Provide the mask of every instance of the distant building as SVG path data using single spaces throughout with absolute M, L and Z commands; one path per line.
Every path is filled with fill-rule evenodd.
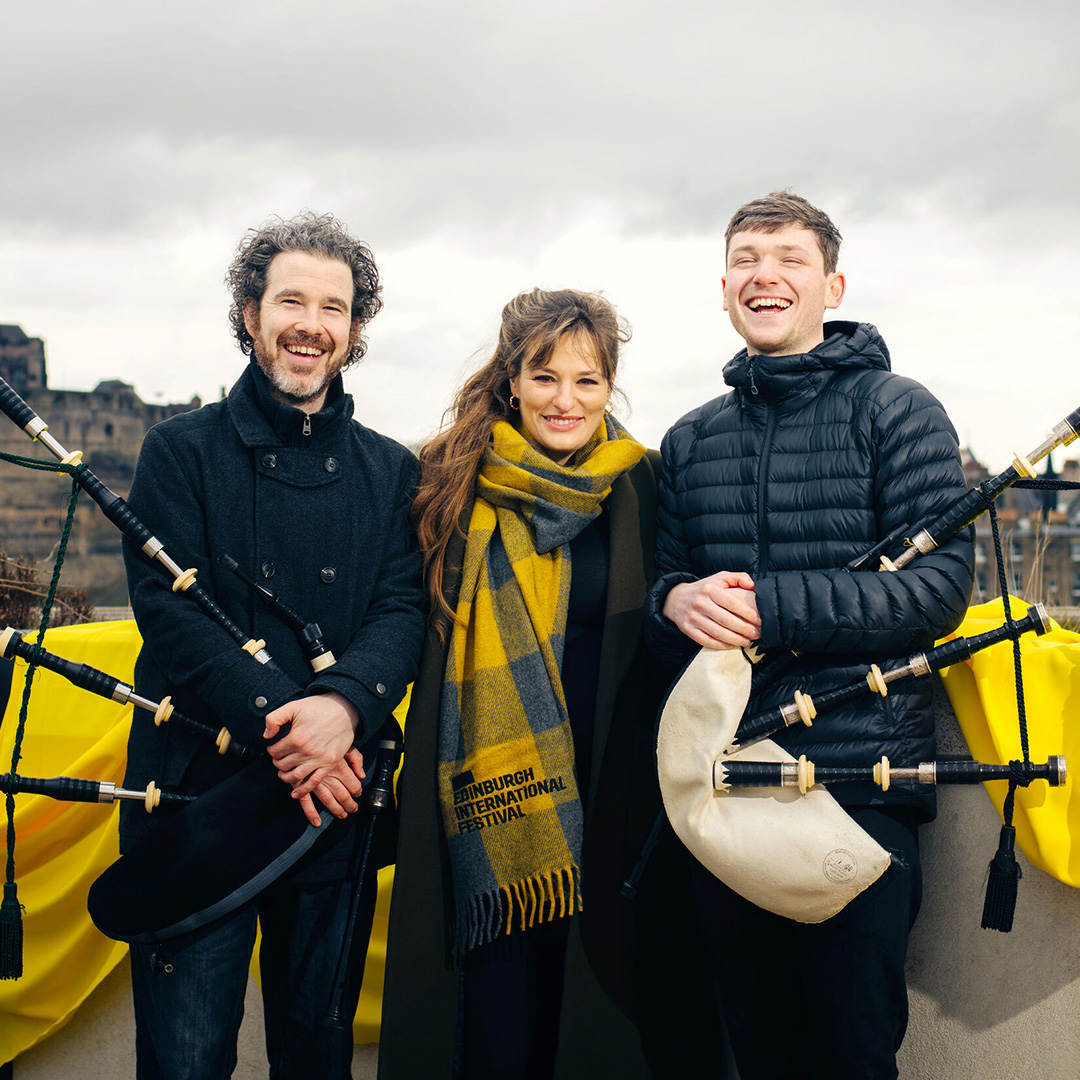
M 84 460 L 108 486 L 122 496 L 127 494 L 143 439 L 149 427 L 173 415 L 200 407 L 198 396 L 185 404 L 149 404 L 142 401 L 131 385 L 115 379 L 100 382 L 92 391 L 57 390 L 48 388 L 43 341 L 26 335 L 19 326 L 4 325 L 0 327 L 0 374 L 49 425 L 49 430 L 68 451 L 83 450 Z M 59 541 L 71 486 L 68 479 L 58 474 L 27 469 L 0 460 L 0 545 L 11 556 L 24 556 L 37 563 L 51 566 L 53 550 Z M 88 590 L 92 602 L 99 605 L 127 605 L 127 593 L 120 549 L 120 534 L 85 493 L 81 496 L 64 565 L 63 584 Z M 6 418 L 0 416 L 0 452 L 52 461 L 56 459 Z
M 0 376 L 12 386 L 15 391 L 25 398 L 26 392 L 46 386 L 44 343 L 41 338 L 29 338 L 18 325 L 0 325 Z
M 1030 490 L 1011 487 L 996 502 L 1004 566 L 1009 592 L 1030 602 L 1042 601 L 1054 610 L 1080 608 L 1080 491 L 1070 490 L 1052 491 Z M 976 579 L 973 604 L 1000 596 L 998 568 L 989 514 L 985 514 L 976 521 Z M 1065 461 L 1059 474 L 1054 472 L 1050 456 L 1040 465 L 1040 478 L 1080 482 L 1080 460 Z M 968 486 L 974 486 L 988 478 L 988 472 L 968 451 L 964 451 L 964 469 Z

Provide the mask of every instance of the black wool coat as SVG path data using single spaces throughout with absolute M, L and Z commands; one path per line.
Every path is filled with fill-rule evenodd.
M 361 720 L 355 743 L 361 747 L 375 736 L 415 675 L 424 626 L 420 557 L 408 518 L 418 478 L 418 462 L 406 448 L 352 420 L 353 402 L 335 378 L 323 409 L 310 417 L 273 399 L 255 363 L 250 364 L 224 400 L 166 420 L 147 433 L 128 501 L 182 568 L 196 567 L 199 582 L 242 630 L 265 643 L 280 671 L 269 672 L 247 654 L 189 598 L 172 593 L 170 577 L 125 540 L 125 555 L 132 605 L 144 642 L 134 673 L 138 692 L 157 700 L 169 693 L 177 710 L 215 726 L 227 726 L 237 740 L 264 753 L 264 716 L 285 702 L 318 691 L 338 691 L 358 709 Z M 128 746 L 127 784 L 141 789 L 151 778 L 164 788 L 198 794 L 237 770 L 237 758 L 219 756 L 213 744 L 172 723 L 155 728 L 151 714 L 136 710 Z M 315 677 L 290 625 L 217 561 L 227 553 L 248 575 L 271 589 L 306 621 L 316 621 L 338 662 Z M 121 847 L 127 847 L 154 824 L 140 807 L 125 803 L 121 816 Z
M 693 930 L 696 920 L 689 887 L 689 856 L 666 827 L 645 873 L 637 900 L 624 900 L 619 894 L 661 805 L 656 779 L 654 721 L 662 686 L 641 644 L 641 605 L 653 576 L 657 455 L 653 452 L 616 481 L 603 507 L 610 524 L 610 561 L 590 778 L 577 778 L 587 797 L 582 861 L 583 912 L 571 920 L 555 1077 L 567 1079 L 724 1076 L 716 1019 Z M 460 969 L 449 959 L 452 891 L 436 783 L 438 718 L 448 647 L 431 629 L 426 642 L 406 724 L 399 849 L 391 911 L 379 1062 L 380 1080 L 451 1080 L 455 1049 Z M 465 541 L 461 537 L 448 553 L 447 570 L 460 567 Z M 458 581 L 447 576 L 447 599 L 456 604 Z
M 675 584 L 726 570 L 751 574 L 762 622 L 760 648 L 800 654 L 782 678 L 755 681 L 747 713 L 753 716 L 791 700 L 796 689 L 813 694 L 862 681 L 870 663 L 913 654 L 956 628 L 965 614 L 972 585 L 973 551 L 969 529 L 895 573 L 878 573 L 876 562 L 861 572 L 845 572 L 847 564 L 894 531 L 930 521 L 966 490 L 955 433 L 940 403 L 920 383 L 891 373 L 889 352 L 873 325 L 831 321 L 825 325 L 826 341 L 807 354 L 782 357 L 748 356 L 744 349 L 723 370 L 732 392 L 698 408 L 675 424 L 663 440 L 656 583 L 650 595 L 646 634 L 654 653 L 678 666 L 698 648 L 661 614 L 665 597 Z M 935 748 L 930 679 L 893 686 L 887 697 L 866 697 L 820 716 L 810 728 L 798 725 L 776 739 L 791 752 L 822 765 L 871 764 L 886 756 L 897 766 L 933 759 Z M 933 796 L 924 789 L 896 782 L 886 794 L 868 783 L 837 786 L 832 794 L 850 806 L 882 802 L 911 806 L 923 818 L 933 814 Z

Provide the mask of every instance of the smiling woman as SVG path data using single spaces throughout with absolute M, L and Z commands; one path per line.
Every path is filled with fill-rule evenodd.
M 711 1053 L 716 1021 L 703 985 L 682 964 L 696 954 L 686 852 L 666 836 L 634 905 L 619 894 L 659 806 L 651 730 L 661 685 L 641 646 L 641 606 L 652 572 L 657 460 L 606 412 L 625 330 L 605 298 L 571 290 L 532 290 L 506 304 L 496 353 L 457 395 L 449 428 L 421 451 L 422 479 L 415 507 L 433 616 L 407 721 L 408 746 L 380 1047 L 382 1080 L 451 1080 L 460 1061 L 469 1079 L 615 1076 L 639 1080 L 662 1058 L 673 1075 L 724 1075 Z M 416 1038 L 415 1017 L 424 1017 L 425 1039 Z M 677 1024 L 683 1032 L 673 1049 L 669 1031 Z

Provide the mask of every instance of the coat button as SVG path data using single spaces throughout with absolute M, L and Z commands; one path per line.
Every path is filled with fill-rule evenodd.
M 337 459 L 333 457 L 328 457 L 324 463 L 324 469 L 330 474 L 337 472 L 339 468 L 339 463 Z
M 271 578 L 275 573 L 275 567 L 273 563 L 269 561 L 264 561 L 260 567 L 260 572 L 264 578 Z
M 266 707 L 268 703 L 266 697 L 261 695 L 255 698 L 254 704 L 257 709 L 262 709 Z
M 277 463 L 277 456 L 272 453 L 265 453 L 261 459 L 264 467 L 271 469 L 275 468 Z
M 336 570 L 332 567 L 327 566 L 320 571 L 320 576 L 323 582 L 328 583 L 332 583 L 336 577 Z
M 384 697 L 387 692 L 386 686 L 380 682 L 376 684 L 376 690 L 377 694 Z

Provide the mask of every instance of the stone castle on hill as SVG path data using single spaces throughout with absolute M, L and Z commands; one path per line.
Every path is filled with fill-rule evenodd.
M 142 401 L 129 384 L 115 379 L 100 382 L 92 391 L 59 390 L 48 387 L 44 343 L 40 338 L 28 337 L 18 325 L 0 325 L 0 374 L 48 425 L 51 433 L 69 451 L 82 450 L 87 464 L 102 481 L 118 494 L 126 497 L 144 436 L 151 426 L 172 415 L 200 407 L 198 396 L 185 404 L 150 404 Z M 30 469 L 0 460 L 0 546 L 9 557 L 23 556 L 47 569 L 52 567 L 52 554 L 60 538 L 70 493 L 70 480 L 61 474 Z M 90 602 L 98 606 L 127 605 L 127 593 L 120 550 L 120 534 L 88 496 L 81 494 L 63 569 L 63 584 L 88 591 Z M 27 438 L 26 434 L 6 417 L 0 416 L 0 452 L 55 461 L 49 452 Z

